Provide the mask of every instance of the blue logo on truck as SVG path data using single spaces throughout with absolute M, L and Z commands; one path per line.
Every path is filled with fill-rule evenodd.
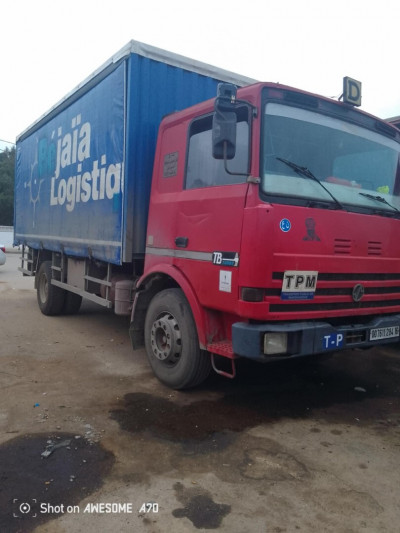
M 91 159 L 91 144 L 92 126 L 89 121 L 82 122 L 82 114 L 72 117 L 70 128 L 65 131 L 61 125 L 57 129 L 57 140 L 54 142 L 55 130 L 52 133 L 50 142 L 47 138 L 41 138 L 37 143 L 37 152 L 35 160 L 31 167 L 31 174 L 24 186 L 30 190 L 30 202 L 34 204 L 39 201 L 42 184 L 50 175 L 50 206 L 64 206 L 68 212 L 73 212 L 77 203 L 107 199 L 112 200 L 115 195 L 121 193 L 121 186 L 123 165 L 122 161 L 107 165 L 107 153 L 103 153 L 99 159 Z
M 280 221 L 280 228 L 283 232 L 287 233 L 286 232 L 290 231 L 291 227 L 291 222 L 287 219 L 285 218 Z

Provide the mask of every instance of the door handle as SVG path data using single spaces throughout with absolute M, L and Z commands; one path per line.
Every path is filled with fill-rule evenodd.
M 188 241 L 189 241 L 188 237 L 176 237 L 175 240 L 175 245 L 178 247 L 182 248 L 186 248 L 188 245 Z

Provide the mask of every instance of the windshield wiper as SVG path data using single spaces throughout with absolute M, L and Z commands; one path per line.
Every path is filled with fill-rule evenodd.
M 289 160 L 280 157 L 276 157 L 276 159 L 282 162 L 294 170 L 298 174 L 305 177 L 310 179 L 318 183 L 329 195 L 334 201 L 336 206 L 340 209 L 345 210 L 344 206 L 335 197 L 329 190 L 328 188 L 324 186 L 322 182 L 306 167 L 301 166 Z
M 367 193 L 359 192 L 359 194 L 370 199 L 372 199 L 385 204 L 392 208 L 394 210 L 400 213 L 400 210 L 398 209 L 394 206 L 389 203 L 384 197 Z

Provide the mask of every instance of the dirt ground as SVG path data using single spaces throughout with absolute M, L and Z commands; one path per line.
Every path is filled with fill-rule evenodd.
M 132 352 L 128 335 L 128 321 L 88 302 L 76 316 L 44 317 L 38 309 L 32 280 L 17 273 L 18 255 L 8 254 L 8 261 L 0 270 L 0 531 L 5 533 L 144 532 L 185 532 L 208 530 L 233 533 L 334 532 L 394 532 L 399 530 L 400 390 L 400 347 L 346 352 L 320 363 L 259 365 L 243 362 L 234 381 L 214 375 L 202 386 L 191 392 L 174 392 L 161 385 L 151 374 L 144 351 Z

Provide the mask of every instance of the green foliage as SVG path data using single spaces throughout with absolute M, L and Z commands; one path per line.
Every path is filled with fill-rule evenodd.
M 14 201 L 14 183 L 15 161 L 15 147 L 11 149 L 6 148 L 5 151 L 0 152 L 0 225 L 13 226 Z

